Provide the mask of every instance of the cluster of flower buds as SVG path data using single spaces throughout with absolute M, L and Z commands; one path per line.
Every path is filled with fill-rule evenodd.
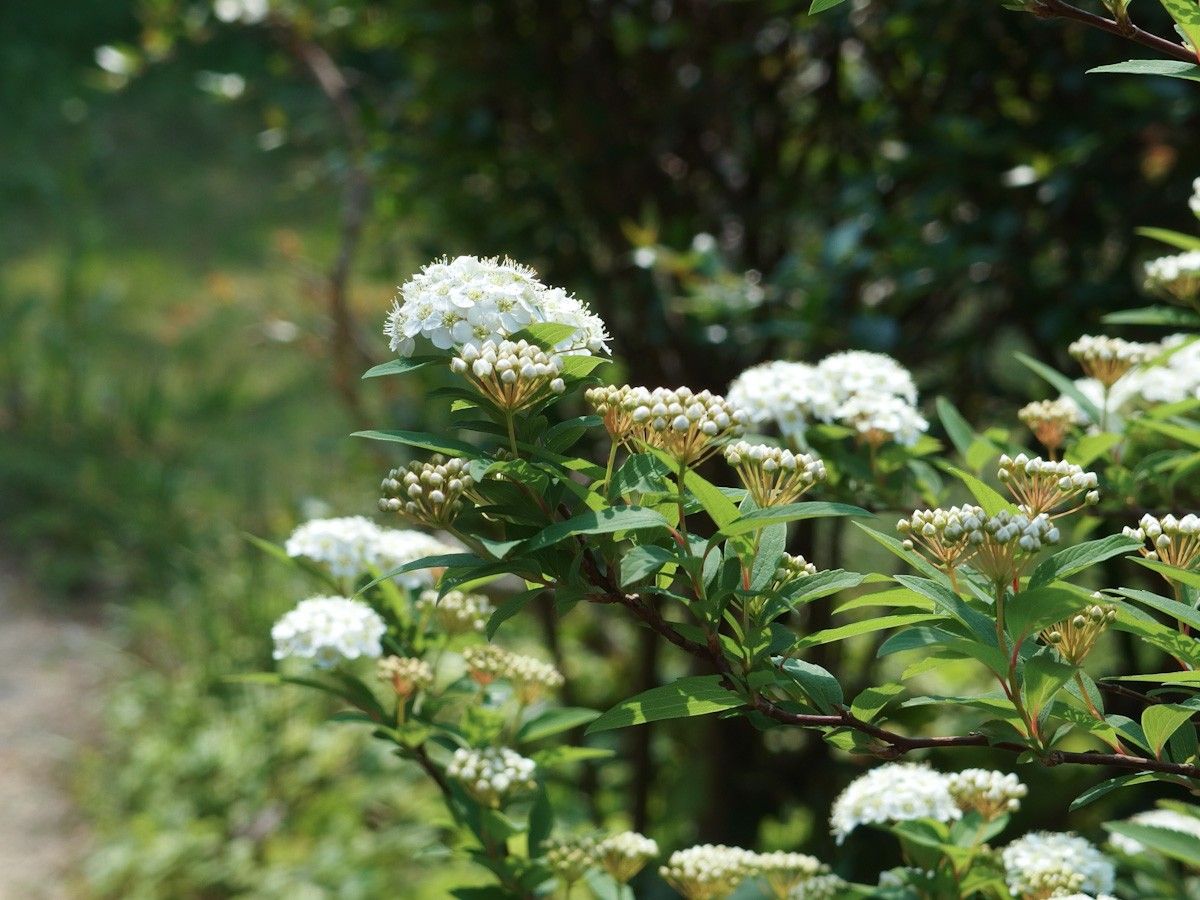
M 398 697 L 406 698 L 421 690 L 428 688 L 433 682 L 434 674 L 429 664 L 422 659 L 392 656 L 379 660 L 377 669 L 379 680 L 391 685 Z
M 474 480 L 467 471 L 468 461 L 459 457 L 448 458 L 436 453 L 426 462 L 411 462 L 406 467 L 391 470 L 381 484 L 383 497 L 380 501 L 380 510 L 396 512 L 416 522 L 434 527 L 445 527 L 453 521 L 461 509 L 463 494 L 474 486 Z
M 522 340 L 516 342 L 487 340 L 482 345 L 466 344 L 450 364 L 451 371 L 466 377 L 481 393 L 499 408 L 510 413 L 528 408 L 552 394 L 562 394 L 565 390 L 565 382 L 561 376 L 563 361 L 559 354 L 547 352 L 538 346 Z
M 597 861 L 597 843 L 595 837 L 588 835 L 566 838 L 549 838 L 543 844 L 543 855 L 548 867 L 568 888 L 581 879 L 584 875 Z
M 602 419 L 605 428 L 614 442 L 629 442 L 639 429 L 633 420 L 633 412 L 649 395 L 649 391 L 643 387 L 619 386 L 599 386 L 588 389 L 584 395 L 586 402 Z
M 1114 384 L 1131 369 L 1146 362 L 1154 356 L 1158 349 L 1157 345 L 1132 342 L 1119 338 L 1085 335 L 1070 344 L 1067 350 L 1088 376 L 1095 379 L 1107 388 Z
M 940 509 L 915 510 L 909 518 L 898 520 L 897 531 L 904 536 L 903 545 L 907 550 L 917 550 L 931 559 L 939 568 L 949 573 L 973 551 L 978 543 L 982 543 L 982 530 L 987 517 L 982 507 L 967 505 Z
M 725 447 L 724 454 L 726 461 L 734 468 L 750 496 L 760 509 L 794 502 L 817 483 L 826 479 L 827 475 L 824 463 L 817 457 L 806 454 L 795 454 L 790 450 L 738 441 Z
M 1094 647 L 1100 635 L 1116 618 L 1116 606 L 1102 602 L 1104 597 L 1097 592 L 1092 595 L 1094 602 L 1072 617 L 1057 623 L 1042 631 L 1041 636 L 1045 643 L 1056 648 L 1063 658 L 1075 666 L 1081 665 Z
M 469 794 L 479 802 L 491 808 L 499 808 L 510 798 L 533 791 L 536 787 L 536 765 L 533 760 L 524 757 L 509 748 L 488 747 L 483 749 L 461 748 L 455 751 L 446 769 L 446 776 L 459 782 Z
M 1177 568 L 1188 569 L 1200 562 L 1200 517 L 1190 513 L 1178 518 L 1169 514 L 1159 518 L 1146 514 L 1139 521 L 1137 528 L 1124 527 L 1123 533 L 1127 536 L 1146 543 L 1141 552 L 1146 558 L 1158 561 Z
M 635 831 L 625 831 L 608 836 L 599 843 L 596 850 L 597 861 L 617 884 L 625 884 L 644 868 L 647 862 L 659 854 L 657 842 Z
M 784 553 L 779 559 L 773 580 L 773 589 L 777 591 L 782 589 L 794 581 L 816 574 L 818 570 L 814 564 L 808 562 L 803 556 Z
M 416 602 L 417 611 L 424 617 L 433 616 L 442 631 L 450 635 L 483 632 L 494 608 L 486 596 L 466 593 L 458 590 L 449 591 L 439 599 L 437 590 L 426 590 L 421 593 Z
M 660 875 L 687 900 L 717 900 L 733 893 L 745 878 L 750 875 L 754 854 L 750 851 L 731 846 L 706 844 L 691 847 L 672 853 L 665 866 L 660 867 Z
M 1047 461 L 1038 457 L 1030 458 L 1023 453 L 1012 459 L 1005 454 L 1000 457 L 998 476 L 1025 512 L 1032 516 L 1048 514 L 1083 494 L 1083 502 L 1072 509 L 1057 513 L 1056 517 L 1074 512 L 1086 505 L 1093 505 L 1099 501 L 1098 478 L 1095 473 L 1085 471 L 1082 467 L 1063 461 Z
M 657 388 L 650 390 L 643 388 L 628 388 L 622 403 L 623 409 L 628 412 L 631 425 L 630 437 L 661 449 L 685 465 L 697 464 L 716 450 L 723 439 L 739 435 L 743 431 L 744 414 L 725 399 L 706 390 L 695 393 L 685 386 L 675 389 Z
M 972 533 L 969 540 L 978 547 L 972 559 L 973 567 L 995 584 L 1005 584 L 1019 575 L 1026 560 L 1045 546 L 1056 544 L 1060 538 L 1059 531 L 1044 513 L 1032 516 L 1022 512 L 1012 513 L 1005 509 L 983 521 L 982 530 Z
M 463 658 L 471 678 L 483 687 L 498 679 L 504 679 L 511 683 L 519 701 L 524 704 L 533 703 L 547 691 L 560 687 L 564 681 L 562 674 L 551 665 L 533 657 L 517 654 L 492 644 L 484 644 L 466 648 L 463 652 Z
M 1200 299 L 1200 250 L 1192 250 L 1183 253 L 1159 258 L 1147 262 L 1144 267 L 1145 285 L 1147 289 L 1184 303 L 1193 303 Z
M 1028 793 L 1027 787 L 1019 781 L 1015 774 L 979 768 L 972 768 L 947 775 L 947 784 L 952 797 L 959 808 L 965 812 L 975 811 L 988 821 L 1013 812 L 1019 808 L 1020 802 Z
M 1071 401 L 1062 398 L 1051 400 L 1041 400 L 1028 403 L 1018 411 L 1018 417 L 1033 433 L 1037 439 L 1053 457 L 1065 442 L 1067 434 L 1071 427 L 1079 423 L 1078 409 Z
M 769 853 L 756 853 L 752 855 L 749 865 L 750 872 L 763 880 L 775 900 L 790 900 L 797 888 L 819 875 L 826 874 L 829 868 L 814 857 L 801 853 L 777 851 Z
M 817 875 L 802 882 L 790 893 L 790 900 L 834 900 L 844 896 L 848 888 L 847 882 L 838 875 L 830 873 Z

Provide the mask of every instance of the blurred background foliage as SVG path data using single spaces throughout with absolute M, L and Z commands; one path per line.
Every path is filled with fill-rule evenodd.
M 772 357 L 811 359 L 851 346 L 889 352 L 915 371 L 925 397 L 947 394 L 973 422 L 1010 421 L 1014 406 L 1043 390 L 1010 360 L 1016 348 L 1065 367 L 1064 344 L 1109 311 L 1135 305 L 1135 264 L 1156 251 L 1132 237 L 1137 225 L 1187 228 L 1190 181 L 1200 170 L 1200 100 L 1181 80 L 1083 75 L 1086 68 L 1130 55 L 1116 40 L 1005 11 L 999 3 L 857 2 L 849 13 L 809 19 L 799 3 L 638 0 L 480 3 L 298 2 L 227 1 L 16 2 L 0 6 L 0 536 L 4 551 L 55 595 L 98 609 L 129 650 L 95 745 L 78 770 L 78 793 L 96 838 L 78 890 L 103 897 L 386 896 L 402 883 L 439 897 L 454 869 L 428 857 L 430 800 L 353 735 L 319 727 L 327 708 L 225 685 L 223 674 L 268 665 L 268 624 L 301 590 L 242 540 L 243 531 L 279 539 L 308 514 L 369 512 L 382 462 L 344 436 L 362 421 L 436 428 L 415 384 L 358 386 L 358 372 L 387 355 L 379 326 L 395 284 L 440 253 L 509 254 L 588 300 L 608 321 L 630 380 L 722 389 L 744 366 Z M 854 773 L 805 736 L 765 742 L 746 724 L 697 722 L 630 733 L 621 764 L 584 776 L 599 814 L 629 814 L 667 846 L 697 838 L 827 850 L 820 812 Z M 523 626 L 558 642 L 586 703 L 602 707 L 683 665 L 641 633 L 582 616 L 560 629 L 549 616 Z M 1062 827 L 1065 773 L 1037 773 L 1023 820 Z M 808 535 L 819 564 L 872 552 L 832 534 Z M 881 848 L 859 834 L 849 849 L 872 872 Z M 685 754 L 702 731 L 711 754 Z M 1113 807 L 1070 821 L 1083 828 Z

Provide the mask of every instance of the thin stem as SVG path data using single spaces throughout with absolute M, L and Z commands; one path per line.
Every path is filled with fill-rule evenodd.
M 1123 21 L 1116 21 L 1069 5 L 1061 0 L 1034 0 L 1026 7 L 1038 18 L 1060 18 L 1075 21 L 1124 38 L 1155 50 L 1167 56 L 1184 62 L 1198 63 L 1197 55 L 1180 44 L 1153 34 L 1132 24 L 1127 18 Z
M 606 500 L 610 499 L 610 487 L 613 475 L 615 463 L 618 451 L 618 443 L 614 439 L 611 443 L 607 461 L 603 485 L 604 487 L 604 495 Z
M 515 432 L 514 417 L 512 410 L 506 410 L 505 415 L 509 445 L 514 456 L 519 456 L 518 445 Z
M 690 553 L 690 542 L 688 538 L 685 507 L 685 481 L 687 466 L 686 461 L 680 459 L 678 464 L 677 477 L 678 499 L 679 529 L 685 540 L 684 549 Z

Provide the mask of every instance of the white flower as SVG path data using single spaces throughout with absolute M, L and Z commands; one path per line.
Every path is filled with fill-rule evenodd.
M 463 255 L 452 260 L 442 259 L 429 264 L 400 288 L 400 295 L 389 314 L 384 328 L 392 350 L 401 356 L 411 356 L 417 349 L 417 338 L 424 339 L 438 349 L 460 348 L 469 343 L 481 344 L 489 340 L 497 342 L 534 322 L 548 322 L 576 326 L 576 333 L 555 348 L 580 353 L 607 352 L 607 333 L 603 321 L 593 314 L 585 304 L 560 289 L 545 287 L 533 270 L 508 259 L 483 259 Z
M 1155 809 L 1134 815 L 1128 821 L 1140 825 L 1188 834 L 1200 838 L 1200 818 L 1168 809 Z M 1132 856 L 1146 851 L 1146 847 L 1136 840 L 1114 832 L 1109 838 L 1109 843 L 1122 852 Z
M 750 872 L 755 854 L 744 849 L 722 845 L 704 844 L 673 852 L 665 865 L 660 868 L 660 875 L 687 900 L 716 900 L 731 894 Z
M 1178 300 L 1189 301 L 1200 292 L 1200 250 L 1194 250 L 1158 258 L 1146 263 L 1144 267 L 1145 280 L 1144 285 L 1147 290 L 1161 293 Z
M 878 824 L 921 819 L 931 819 L 944 822 L 959 819 L 962 814 L 950 792 L 946 776 L 922 765 L 907 763 L 889 763 L 872 770 L 851 783 L 834 802 L 830 819 L 831 829 L 839 844 L 859 825 Z
M 285 543 L 285 550 L 289 556 L 305 558 L 324 565 L 336 579 L 354 578 L 368 571 L 376 561 L 381 529 L 373 522 L 361 516 L 309 520 L 297 527 Z
M 905 398 L 885 393 L 854 394 L 837 408 L 836 417 L 840 422 L 856 429 L 864 441 L 876 446 L 888 440 L 904 446 L 912 446 L 929 427 L 928 421 Z
M 1002 858 L 1008 885 L 1013 894 L 1021 898 L 1043 898 L 1074 893 L 1097 894 L 1113 891 L 1115 865 L 1087 840 L 1071 833 L 1033 832 L 1014 841 L 1002 850 Z
M 625 831 L 608 836 L 600 842 L 597 848 L 597 856 L 601 864 L 609 875 L 620 884 L 625 884 L 644 867 L 647 862 L 658 855 L 659 849 L 656 841 L 635 831 Z
M 1086 375 L 1097 380 L 1103 385 L 1112 386 L 1131 369 L 1149 361 L 1160 349 L 1157 344 L 1138 343 L 1107 336 L 1083 335 L 1068 346 L 1068 352 L 1080 365 Z
M 1028 794 L 1028 788 L 1020 782 L 1015 774 L 979 768 L 971 768 L 947 775 L 949 791 L 963 811 L 974 810 L 989 819 L 1018 809 L 1022 798 Z
M 378 658 L 382 652 L 381 640 L 386 630 L 385 624 L 378 614 L 367 604 L 344 597 L 321 596 L 304 600 L 276 622 L 271 631 L 275 659 L 294 658 L 309 659 L 320 668 L 329 668 L 342 661 L 363 658 Z
M 829 422 L 837 408 L 838 400 L 834 395 L 829 379 L 815 367 L 801 362 L 771 361 L 746 369 L 731 383 L 727 393 L 729 401 L 746 412 L 749 421 L 757 425 L 774 425 L 786 437 L 792 437 L 803 433 L 810 417 Z
M 842 878 L 834 874 L 821 874 L 803 881 L 792 890 L 791 900 L 834 900 L 842 895 L 848 885 Z
M 344 579 L 356 578 L 374 569 L 386 573 L 421 558 L 454 552 L 454 548 L 419 531 L 383 529 L 363 516 L 311 520 L 298 527 L 287 540 L 285 549 L 289 556 L 306 558 L 325 566 L 335 578 Z M 413 588 L 431 584 L 433 579 L 429 570 L 416 570 L 397 577 L 396 581 L 406 587 Z
M 1189 201 L 1190 210 L 1200 219 L 1200 176 L 1193 181 L 1193 194 Z
M 484 749 L 460 748 L 455 751 L 446 769 L 446 776 L 457 781 L 477 800 L 487 806 L 498 809 L 507 799 L 536 789 L 536 763 L 508 748 L 489 747 Z
M 458 634 L 484 631 L 487 623 L 493 612 L 492 604 L 486 596 L 466 593 L 458 590 L 451 590 L 439 599 L 437 590 L 427 590 L 422 592 L 416 603 L 418 611 L 425 615 L 431 615 L 435 617 L 440 627 L 449 634 Z
M 917 402 L 917 390 L 911 374 L 893 358 L 884 354 L 866 351 L 846 351 L 827 356 L 817 364 L 817 370 L 831 382 L 837 401 L 844 401 L 855 395 L 887 395 L 904 399 L 911 405 Z

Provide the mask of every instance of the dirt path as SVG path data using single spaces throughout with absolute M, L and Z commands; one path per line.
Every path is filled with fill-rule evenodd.
M 68 765 L 78 742 L 87 736 L 101 682 L 115 655 L 96 627 L 37 609 L 23 583 L 0 571 L 0 900 L 71 897 L 64 875 L 85 845 L 85 834 L 72 806 L 65 782 L 70 776 Z

